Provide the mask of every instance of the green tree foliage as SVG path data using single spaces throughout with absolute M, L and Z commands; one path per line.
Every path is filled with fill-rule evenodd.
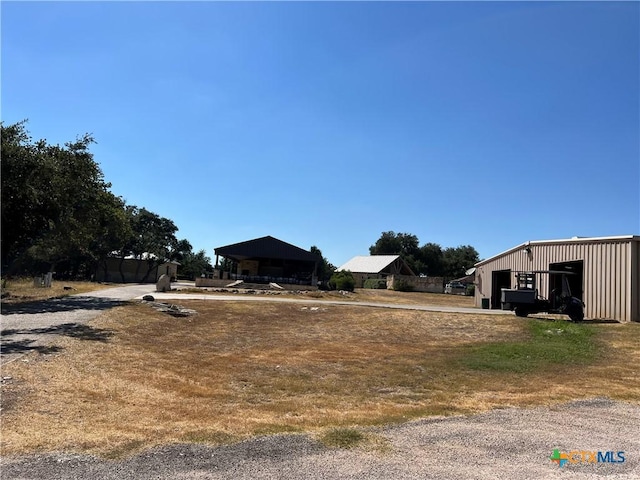
M 354 291 L 355 285 L 355 280 L 352 273 L 347 270 L 343 270 L 334 273 L 331 277 L 329 281 L 329 286 L 332 290 L 336 290 Z
M 404 256 L 414 255 L 418 252 L 419 248 L 418 238 L 414 235 L 405 233 L 396 233 L 393 231 L 388 231 L 382 233 L 380 238 L 369 249 L 371 255 L 394 254 L 394 255 L 398 254 Z
M 2 150 L 1 154 L 2 184 L 2 265 L 10 273 L 35 265 L 58 271 L 59 276 L 86 274 L 113 249 L 117 249 L 129 231 L 123 211 L 123 201 L 109 191 L 110 184 L 105 181 L 102 172 L 89 151 L 89 146 L 95 141 L 89 134 L 63 146 L 47 144 L 45 140 L 33 142 L 25 128 L 25 121 L 6 127 L 1 123 Z
M 382 232 L 380 238 L 369 249 L 371 255 L 388 254 L 395 254 L 400 255 L 415 273 L 431 276 L 440 276 L 448 279 L 462 277 L 465 271 L 479 261 L 479 256 L 474 247 L 467 245 L 456 247 L 443 248 L 438 244 L 430 242 L 420 246 L 417 236 L 406 233 L 396 233 L 392 231 Z
M 381 236 L 374 245 L 370 246 L 369 250 L 371 255 L 400 255 L 416 275 L 423 271 L 425 267 L 420 256 L 419 242 L 416 235 L 405 233 L 397 233 L 393 231 L 382 232 Z
M 133 258 L 146 261 L 146 269 L 141 282 L 145 282 L 155 267 L 167 261 L 178 260 L 186 253 L 190 253 L 192 248 L 187 240 L 178 240 L 175 234 L 178 229 L 172 220 L 160 216 L 146 209 L 135 206 L 127 206 L 125 212 L 130 228 L 130 234 L 121 245 L 117 252 L 120 259 L 120 273 L 124 282 L 123 265 L 125 258 Z M 137 276 L 141 272 L 135 272 Z
M 445 274 L 443 259 L 443 251 L 441 246 L 435 243 L 430 242 L 423 245 L 420 249 L 420 256 L 425 268 L 419 272 L 430 276 L 434 276 L 438 277 L 446 275 Z
M 191 252 L 185 253 L 183 255 L 179 269 L 180 275 L 188 278 L 194 281 L 196 277 L 200 277 L 203 273 L 210 272 L 213 270 L 210 257 L 206 255 L 204 248 L 196 253 Z
M 456 278 L 464 276 L 466 270 L 470 268 L 479 261 L 479 256 L 475 248 L 469 245 L 464 245 L 454 248 L 446 248 L 443 252 L 443 262 L 446 275 L 451 278 Z
M 317 269 L 317 276 L 319 281 L 324 281 L 328 280 L 335 271 L 336 267 L 327 260 L 322 254 L 321 250 L 317 246 L 313 246 L 310 248 L 310 252 L 316 255 L 320 258 Z
M 32 141 L 23 122 L 7 126 L 1 123 L 1 182 L 2 208 L 1 251 L 3 273 L 42 273 L 43 268 L 56 272 L 58 277 L 89 277 L 98 267 L 106 268 L 106 259 L 110 256 L 144 258 L 147 262 L 147 276 L 154 266 L 167 260 L 179 260 L 193 249 L 187 240 L 178 240 L 175 235 L 177 228 L 173 222 L 145 209 L 127 205 L 110 191 L 110 187 L 89 149 L 94 140 L 90 135 L 85 135 L 63 146 L 47 144 L 46 140 Z

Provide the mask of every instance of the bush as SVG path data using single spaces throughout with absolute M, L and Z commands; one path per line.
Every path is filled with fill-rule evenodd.
M 329 283 L 330 289 L 335 290 L 339 290 L 354 291 L 355 285 L 355 279 L 350 271 L 340 271 L 334 273 L 331 277 Z
M 385 279 L 367 279 L 364 283 L 363 288 L 368 289 L 385 289 L 387 288 L 387 284 Z
M 396 280 L 393 285 L 393 290 L 398 291 L 405 292 L 409 292 L 414 291 L 414 286 L 410 284 L 404 280 Z
M 469 284 L 468 286 L 467 284 L 465 295 L 470 296 L 474 296 L 475 294 L 475 285 L 473 284 Z

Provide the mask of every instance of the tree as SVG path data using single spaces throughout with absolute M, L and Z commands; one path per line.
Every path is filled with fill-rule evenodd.
M 331 277 L 329 281 L 329 286 L 332 290 L 337 289 L 337 290 L 354 291 L 355 285 L 355 279 L 350 271 L 346 270 L 342 270 L 334 273 Z
M 210 257 L 206 255 L 204 248 L 196 253 L 190 252 L 184 253 L 181 260 L 180 272 L 181 276 L 187 277 L 191 280 L 195 280 L 196 277 L 200 277 L 203 273 L 210 272 L 213 270 Z
M 0 157 L 2 173 L 1 177 L 1 249 L 3 270 L 8 267 L 10 271 L 26 252 L 42 229 L 48 225 L 47 217 L 44 213 L 45 205 L 45 199 L 42 192 L 45 186 L 42 177 L 39 173 L 43 162 L 36 153 L 36 148 L 24 127 L 25 121 L 13 125 L 7 126 L 0 124 L 1 136 L 1 153 Z
M 42 263 L 51 271 L 64 264 L 64 270 L 59 276 L 76 274 L 82 269 L 86 272 L 92 269 L 87 265 L 94 264 L 112 248 L 117 248 L 127 230 L 125 218 L 122 214 L 122 200 L 112 194 L 109 189 L 111 185 L 104 180 L 103 174 L 88 148 L 95 140 L 87 134 L 62 146 L 49 144 L 44 140 L 33 143 L 25 128 L 25 122 L 2 128 L 2 263 L 11 273 L 29 261 Z
M 424 265 L 420 257 L 419 242 L 417 236 L 406 233 L 396 233 L 393 231 L 382 232 L 381 236 L 374 245 L 370 246 L 369 250 L 371 255 L 377 255 L 390 254 L 399 255 L 416 274 L 422 273 L 424 269 Z
M 123 283 L 125 278 L 122 266 L 126 257 L 130 257 L 146 261 L 146 270 L 141 280 L 144 283 L 154 268 L 165 262 L 178 258 L 180 254 L 180 248 L 191 250 L 191 245 L 185 240 L 179 242 L 175 235 L 178 229 L 173 221 L 158 215 L 146 209 L 135 206 L 127 206 L 125 211 L 130 227 L 130 234 L 117 253 L 120 258 L 120 272 Z M 136 274 L 137 279 L 139 275 L 139 269 Z
M 429 242 L 423 245 L 420 249 L 420 256 L 421 260 L 424 265 L 424 269 L 420 272 L 426 275 L 439 277 L 444 275 L 443 254 L 442 247 L 438 244 Z
M 322 282 L 329 279 L 336 269 L 336 267 L 327 260 L 322 254 L 321 250 L 315 246 L 310 247 L 310 252 L 317 255 L 321 261 L 318 262 L 317 273 L 318 280 Z
M 371 255 L 393 254 L 397 254 L 404 256 L 414 255 L 419 250 L 418 243 L 418 239 L 415 235 L 404 233 L 396 233 L 393 231 L 382 232 L 380 239 L 379 237 L 375 244 L 370 246 L 369 250 Z
M 465 271 L 472 267 L 479 261 L 479 255 L 475 248 L 469 245 L 465 245 L 457 247 L 451 247 L 444 250 L 443 254 L 444 276 L 450 278 L 457 278 L 465 275 Z
M 406 233 L 396 233 L 392 231 L 382 232 L 380 238 L 370 248 L 370 254 L 398 254 L 416 274 L 422 274 L 430 276 L 440 276 L 450 278 L 455 278 L 463 276 L 465 271 L 479 261 L 479 254 L 472 246 L 468 245 L 443 249 L 439 244 L 429 242 L 419 247 L 418 238 L 414 235 Z

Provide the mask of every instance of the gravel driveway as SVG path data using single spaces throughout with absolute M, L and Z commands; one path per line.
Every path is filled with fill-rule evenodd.
M 432 418 L 369 431 L 387 444 L 384 450 L 348 449 L 329 449 L 306 435 L 286 435 L 259 437 L 234 445 L 219 447 L 209 447 L 201 445 L 174 445 L 160 447 L 121 461 L 103 460 L 88 456 L 61 454 L 36 455 L 14 459 L 6 459 L 1 467 L 3 479 L 230 479 L 398 479 L 600 479 L 605 478 L 640 479 L 640 407 L 601 399 L 595 400 L 574 402 L 553 408 L 513 409 L 500 409 L 479 415 L 464 417 Z M 580 453 L 571 455 L 574 462 L 561 467 L 549 459 L 555 449 L 568 453 L 572 451 L 604 451 L 624 452 L 624 463 L 582 463 Z
M 39 351 L 45 353 L 52 350 L 56 335 L 63 333 L 67 335 L 82 335 L 85 331 L 84 324 L 97 316 L 103 311 L 155 290 L 154 284 L 152 284 L 110 288 L 51 300 L 16 304 L 3 304 L 0 318 L 2 330 L 0 336 L 0 347 L 2 352 L 0 363 L 4 365 L 31 351 Z

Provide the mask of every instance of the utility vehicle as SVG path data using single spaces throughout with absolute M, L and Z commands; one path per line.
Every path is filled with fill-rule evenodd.
M 581 322 L 584 318 L 584 303 L 578 298 L 572 296 L 567 276 L 574 273 L 564 271 L 539 270 L 535 271 L 520 271 L 516 272 L 517 285 L 515 289 L 501 289 L 501 302 L 503 310 L 513 310 L 518 317 L 525 317 L 529 314 L 540 313 L 554 313 L 568 315 L 573 322 Z M 537 286 L 540 275 L 553 275 L 554 281 L 551 285 L 552 289 L 548 298 L 539 295 Z

